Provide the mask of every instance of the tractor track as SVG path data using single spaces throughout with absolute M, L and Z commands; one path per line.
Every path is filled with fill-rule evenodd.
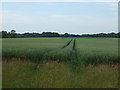
M 68 43 L 63 46 L 62 48 L 67 48 L 65 47 L 69 46 L 73 39 L 71 39 Z
M 37 70 L 38 66 L 39 68 L 39 63 L 41 63 L 41 60 L 43 64 L 43 60 L 46 58 L 46 54 L 53 51 L 57 49 L 60 49 L 61 47 L 60 48 L 55 48 L 51 50 L 47 50 L 47 51 L 43 53 L 45 54 L 41 57 L 40 62 L 37 63 L 34 69 Z M 62 47 L 62 49 L 67 48 L 65 47 L 69 46 L 73 39 L 71 39 L 68 43 L 63 46 Z
M 76 63 L 73 63 L 77 61 L 74 59 L 78 59 L 78 57 L 76 49 L 76 39 L 72 39 L 68 42 L 66 42 L 68 43 L 63 46 L 62 45 L 62 49 L 64 49 L 68 47 L 71 43 L 73 40 L 73 42 L 72 50 L 69 55 L 72 56 L 72 57 L 70 61 L 71 62 L 74 64 Z M 46 58 L 46 54 L 53 51 L 57 49 L 61 49 L 59 48 L 54 48 L 56 49 L 48 50 L 45 52 L 44 51 L 44 55 L 41 57 L 41 61 L 42 61 Z M 40 62 L 36 64 L 35 69 L 36 71 L 39 66 L 39 64 Z
M 74 39 L 73 44 L 73 48 L 71 49 L 75 50 L 76 48 L 76 39 Z

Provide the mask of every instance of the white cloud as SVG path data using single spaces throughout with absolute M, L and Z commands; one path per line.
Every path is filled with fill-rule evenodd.
M 119 0 L 2 0 L 2 2 L 119 2 Z
M 108 2 L 104 3 L 96 3 L 96 4 L 101 6 L 104 7 L 114 8 L 118 8 L 118 2 Z
M 0 11 L 0 30 L 2 30 L 2 11 Z
M 18 32 L 35 32 L 52 31 L 56 31 L 62 33 L 66 32 L 71 33 L 92 33 L 105 32 L 109 32 L 113 31 L 117 32 L 117 17 L 115 18 L 104 18 L 89 16 L 79 16 L 63 15 L 59 15 L 43 16 L 26 16 L 19 13 L 13 13 L 6 11 L 4 12 L 3 21 L 3 29 L 8 30 L 14 29 Z

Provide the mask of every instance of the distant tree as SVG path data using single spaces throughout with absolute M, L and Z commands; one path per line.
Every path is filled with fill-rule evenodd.
M 118 34 L 118 38 L 120 38 L 120 31 Z
M 15 34 L 17 32 L 15 30 L 11 30 L 11 34 Z
M 49 32 L 35 33 L 36 32 L 32 33 L 29 33 L 29 32 L 21 34 L 17 33 L 16 32 L 15 30 L 11 30 L 10 32 L 5 31 L 1 31 L 0 34 L 0 39 L 1 37 L 4 38 L 29 38 L 36 37 L 34 38 L 41 37 L 101 37 L 116 38 L 120 38 L 120 32 L 116 33 L 113 32 L 109 33 L 105 33 L 91 34 L 85 34 L 79 35 L 73 34 L 63 33 L 65 34 L 60 34 L 56 32 Z
M 69 35 L 70 34 L 66 33 L 65 32 L 64 37 L 68 37 Z
M 59 37 L 59 34 L 55 32 L 43 32 L 42 35 L 44 37 Z
M 15 30 L 11 30 L 10 32 L 10 36 L 11 38 L 15 38 L 16 36 L 16 31 Z
M 7 38 L 8 36 L 7 35 L 7 31 L 3 31 L 1 32 L 2 34 L 2 38 Z

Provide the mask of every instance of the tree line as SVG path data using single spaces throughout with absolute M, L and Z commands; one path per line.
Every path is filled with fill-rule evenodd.
M 34 38 L 41 37 L 103 37 L 116 38 L 120 38 L 120 32 L 118 33 L 110 32 L 112 33 L 105 33 L 91 34 L 85 34 L 79 35 L 73 34 L 63 33 L 65 34 L 60 34 L 56 32 L 49 32 L 35 33 L 28 33 L 30 32 L 21 34 L 20 33 L 16 33 L 16 31 L 15 30 L 11 30 L 10 32 L 5 31 L 1 31 L 0 34 L 0 38 L 29 38 L 36 37 Z

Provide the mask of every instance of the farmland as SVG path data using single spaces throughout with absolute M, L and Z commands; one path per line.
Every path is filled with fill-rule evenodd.
M 113 88 L 118 87 L 118 65 L 119 61 L 118 52 L 118 39 L 116 38 L 64 38 L 11 38 L 7 39 L 3 39 L 2 42 L 3 47 L 2 51 L 3 65 L 3 87 L 10 87 L 21 88 L 28 87 L 26 88 L 32 87 L 36 88 L 43 87 L 77 87 L 86 88 L 84 87 L 93 88 L 98 88 L 103 87 L 108 88 L 112 87 Z M 30 82 L 35 82 L 33 83 L 28 83 Z

